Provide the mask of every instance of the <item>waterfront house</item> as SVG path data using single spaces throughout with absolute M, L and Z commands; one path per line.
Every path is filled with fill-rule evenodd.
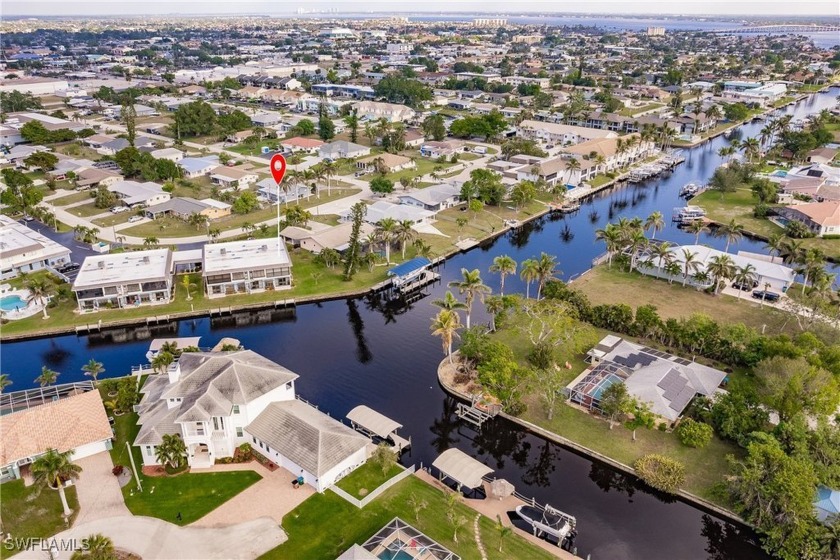
M 321 491 L 365 462 L 370 440 L 296 398 L 294 384 L 299 375 L 252 351 L 244 350 L 235 352 L 208 352 L 184 353 L 166 375 L 151 376 L 142 388 L 143 398 L 138 406 L 140 430 L 133 444 L 140 448 L 144 465 L 157 465 L 156 449 L 165 434 L 176 434 L 183 438 L 188 450 L 188 463 L 193 467 L 211 467 L 217 459 L 232 457 L 237 447 L 248 442 L 255 451 Z
M 594 139 L 561 149 L 562 153 L 574 156 L 582 160 L 596 160 L 600 154 L 604 160 L 601 171 L 611 171 L 647 157 L 656 153 L 656 147 L 654 143 L 649 141 L 641 141 L 637 133 L 620 138 L 614 137 Z M 638 141 L 631 145 L 627 144 L 630 138 L 634 138 Z M 624 147 L 619 149 L 620 142 Z
M 713 258 L 725 255 L 731 258 L 735 265 L 739 267 L 750 265 L 754 266 L 754 273 L 759 286 L 763 287 L 769 284 L 770 289 L 783 293 L 793 284 L 796 274 L 793 269 L 781 263 L 780 259 L 758 254 L 743 252 L 731 254 L 701 245 L 674 246 L 670 251 L 673 261 L 682 267 L 685 260 L 683 249 L 694 254 L 699 265 L 697 272 L 705 272 L 709 264 Z M 658 259 L 652 259 L 646 254 L 641 254 L 637 260 L 648 263 L 650 266 L 641 266 L 637 269 L 644 274 L 668 279 L 670 277 L 664 269 L 667 263 L 663 263 Z M 704 288 L 709 287 L 712 283 L 712 279 L 704 279 L 701 283 L 694 275 L 690 275 L 686 283 Z M 675 278 L 682 282 L 682 273 Z
M 797 221 L 806 226 L 815 236 L 822 237 L 828 235 L 840 235 L 840 200 L 827 200 L 823 202 L 815 202 L 776 208 L 777 213 L 785 219 Z
M 0 270 L 0 279 L 7 279 L 16 277 L 23 273 L 27 273 L 49 267 L 56 267 L 69 262 L 71 253 L 69 249 L 9 217 L 4 215 L 0 215 Z
M 616 383 L 624 383 L 629 394 L 649 406 L 653 413 L 672 422 L 677 421 L 694 396 L 711 396 L 727 376 L 725 372 L 623 339 L 614 335 L 606 335 L 587 355 L 587 359 L 592 365 L 567 386 L 571 401 L 590 410 L 599 409 L 601 396 L 608 387 Z
M 377 224 L 388 217 L 399 222 L 404 221 L 409 221 L 415 224 L 427 222 L 436 214 L 434 212 L 411 205 L 405 204 L 396 204 L 383 200 L 379 200 L 366 207 L 365 221 L 371 224 Z M 340 220 L 345 221 L 351 221 L 351 212 L 348 210 L 340 214 Z
M 292 279 L 291 262 L 284 243 L 276 238 L 270 239 L 256 239 L 204 245 L 202 261 L 202 272 L 206 295 L 210 297 L 219 297 L 232 294 L 251 293 L 291 288 Z
M 170 249 L 154 249 L 148 250 L 90 256 L 86 257 L 73 283 L 72 290 L 77 298 L 80 311 L 96 311 L 102 307 L 121 308 L 168 303 L 174 294 L 173 283 L 173 259 Z
M 51 448 L 61 452 L 71 452 L 71 462 L 111 449 L 113 434 L 99 392 L 93 389 L 85 392 L 73 391 L 60 398 L 59 387 L 47 387 L 45 391 L 56 391 L 51 401 L 44 399 L 35 394 L 25 400 L 25 408 L 0 415 L 0 482 L 31 476 L 29 472 L 31 464 Z M 16 392 L 21 397 L 28 397 L 27 393 L 34 393 L 38 390 Z
M 293 245 L 298 246 L 315 254 L 319 254 L 325 249 L 333 249 L 343 253 L 349 246 L 349 242 L 352 231 L 352 222 L 345 222 L 325 229 L 314 231 L 292 226 L 283 229 L 279 234 L 285 239 L 289 240 Z M 362 223 L 359 236 L 363 240 L 374 233 L 375 228 L 367 223 Z

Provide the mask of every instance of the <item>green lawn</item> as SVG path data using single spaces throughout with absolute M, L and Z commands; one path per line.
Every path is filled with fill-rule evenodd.
M 28 537 L 49 537 L 67 528 L 63 518 L 63 509 L 58 491 L 34 485 L 26 488 L 23 480 L 15 480 L 0 484 L 0 515 L 3 533 L 9 533 L 14 539 L 22 539 Z M 65 490 L 69 506 L 74 512 L 71 523 L 79 509 L 75 486 Z M 8 558 L 13 552 L 4 545 L 0 548 L 0 558 Z
M 391 465 L 387 472 L 383 474 L 381 467 L 373 461 L 369 461 L 338 482 L 337 486 L 354 496 L 360 499 L 367 495 L 391 478 L 395 476 L 405 469 L 396 464 Z
M 290 537 L 287 542 L 262 556 L 262 560 L 332 560 L 355 543 L 363 543 L 395 517 L 399 517 L 466 560 L 479 560 L 480 556 L 474 539 L 473 524 L 477 512 L 462 504 L 458 506 L 458 512 L 469 521 L 459 530 L 458 543 L 452 540 L 453 532 L 445 514 L 445 496 L 442 491 L 411 475 L 390 489 L 363 509 L 359 510 L 332 492 L 314 495 L 284 517 L 282 525 Z M 555 557 L 514 534 L 506 537 L 502 553 L 498 551 L 499 536 L 495 528 L 495 521 L 482 517 L 480 527 L 483 542 L 490 560 L 514 559 L 521 560 L 551 559 Z M 428 507 L 420 512 L 418 521 L 408 502 L 412 494 L 427 502 Z
M 415 160 L 416 167 L 393 173 L 386 174 L 385 177 L 397 184 L 404 177 L 412 178 L 429 174 L 433 172 L 441 174 L 454 165 L 448 161 L 444 163 L 439 163 L 435 160 L 420 157 L 416 157 Z M 371 173 L 360 177 L 363 180 L 370 181 L 380 175 L 377 173 Z
M 651 103 L 637 108 L 633 108 L 625 107 L 619 111 L 619 115 L 630 117 L 660 108 L 665 107 L 665 104 L 659 103 Z
M 106 228 L 125 223 L 132 217 L 138 215 L 138 212 L 129 211 L 116 214 L 110 213 L 106 217 L 94 219 L 92 223 L 101 228 Z
M 85 217 L 89 217 L 109 212 L 109 208 L 99 208 L 95 206 L 95 202 L 92 202 L 78 206 L 73 207 L 66 210 L 67 212 L 76 216 Z
M 61 197 L 48 201 L 51 204 L 55 206 L 63 206 L 92 199 L 90 191 L 83 191 Z
M 784 229 L 769 220 L 761 218 L 756 218 L 751 214 L 756 201 L 748 187 L 743 187 L 731 193 L 726 193 L 721 197 L 720 193 L 713 191 L 707 191 L 691 199 L 690 204 L 700 206 L 706 210 L 708 219 L 718 223 L 727 223 L 732 219 L 744 226 L 745 230 L 764 238 L 783 233 Z M 817 238 L 803 239 L 803 246 L 807 248 L 820 248 L 827 256 L 840 260 L 840 243 L 836 240 L 830 240 Z
M 181 237 L 187 237 L 199 235 L 206 235 L 207 231 L 204 227 L 197 228 L 178 218 L 168 216 L 122 230 L 121 234 L 129 236 L 146 237 L 152 236 L 160 238 Z M 246 214 L 233 214 L 211 222 L 211 228 L 216 228 L 222 231 L 239 228 L 248 223 L 255 225 L 261 222 L 276 218 L 277 211 L 275 206 L 271 205 Z M 309 208 L 358 193 L 362 189 L 354 188 L 346 188 L 333 184 L 331 196 L 325 188 L 319 198 L 312 196 L 307 200 L 301 201 L 300 206 L 304 208 Z
M 611 269 L 604 265 L 596 267 L 574 281 L 572 286 L 587 295 L 592 305 L 626 302 L 632 307 L 649 304 L 655 305 L 662 319 L 687 317 L 694 313 L 704 313 L 723 323 L 741 323 L 760 330 L 766 325 L 767 334 L 787 333 L 795 334 L 799 331 L 795 321 L 791 321 L 786 312 L 767 306 L 762 306 L 745 293 L 741 300 L 727 295 L 712 296 L 690 286 L 682 287 L 680 278 L 676 278 L 672 285 L 665 280 L 643 275 L 637 272 L 629 273 L 614 264 Z M 632 294 L 632 298 L 627 298 L 626 294 Z
M 187 473 L 171 477 L 149 477 L 139 473 L 143 491 L 137 491 L 134 479 L 122 489 L 126 505 L 132 514 L 159 518 L 178 525 L 186 525 L 202 517 L 262 478 L 262 477 L 252 470 L 212 473 Z M 110 453 L 115 465 L 123 465 L 131 469 L 131 464 L 126 446 L 126 441 L 132 442 L 139 431 L 139 427 L 136 423 L 138 416 L 135 412 L 115 417 L 115 429 L 116 435 L 113 448 Z M 138 469 L 142 466 L 140 449 L 132 446 L 131 451 Z M 179 512 L 182 516 L 181 520 L 176 519 Z

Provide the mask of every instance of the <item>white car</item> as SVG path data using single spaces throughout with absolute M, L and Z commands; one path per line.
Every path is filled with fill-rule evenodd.
M 115 214 L 117 214 L 125 212 L 129 210 L 129 208 L 125 206 L 116 206 L 111 208 L 111 212 Z
M 136 215 L 131 217 L 128 220 L 129 223 L 134 223 L 142 220 L 143 218 L 142 216 Z

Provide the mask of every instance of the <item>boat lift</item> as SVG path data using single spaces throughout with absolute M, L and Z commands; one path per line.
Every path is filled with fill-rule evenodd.
M 403 426 L 395 421 L 364 405 L 359 405 L 349 412 L 346 417 L 350 420 L 352 427 L 356 430 L 371 438 L 377 437 L 383 441 L 391 442 L 399 454 L 410 447 L 411 443 L 411 438 L 406 439 L 398 435 L 396 431 Z
M 484 422 L 498 415 L 501 410 L 501 406 L 497 404 L 488 405 L 481 402 L 478 396 L 473 396 L 471 403 L 468 405 L 459 401 L 457 406 L 456 413 L 459 419 L 463 420 L 473 425 L 480 430 Z

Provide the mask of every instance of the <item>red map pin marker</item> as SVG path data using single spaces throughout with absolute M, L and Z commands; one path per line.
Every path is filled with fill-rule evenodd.
M 270 171 L 275 181 L 278 185 L 283 181 L 287 166 L 285 158 L 280 154 L 278 153 L 273 155 L 270 161 Z

